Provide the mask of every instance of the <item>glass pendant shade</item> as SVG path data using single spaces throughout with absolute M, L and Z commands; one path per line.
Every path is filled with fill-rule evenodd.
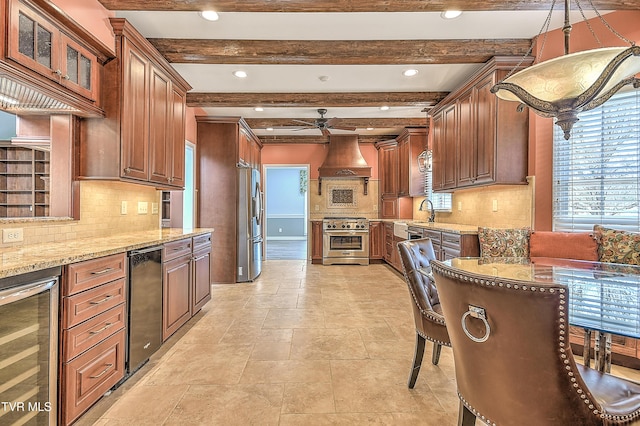
M 634 77 L 640 72 L 640 46 L 595 49 L 569 54 L 540 63 L 520 71 L 494 86 L 491 91 L 501 99 L 520 102 L 531 108 L 539 115 L 546 117 L 556 117 L 556 123 L 563 129 L 565 139 L 569 139 L 572 126 L 578 121 L 577 113 L 590 110 L 604 103 L 623 86 L 631 84 L 636 88 L 640 87 L 640 79 Z

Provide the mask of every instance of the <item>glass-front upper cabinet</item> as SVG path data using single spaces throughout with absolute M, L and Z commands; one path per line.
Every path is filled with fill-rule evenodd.
M 10 12 L 11 20 L 10 25 L 8 54 L 11 59 L 93 101 L 97 101 L 98 85 L 98 65 L 97 56 L 71 38 L 52 22 L 24 1 L 20 0 L 10 0 Z

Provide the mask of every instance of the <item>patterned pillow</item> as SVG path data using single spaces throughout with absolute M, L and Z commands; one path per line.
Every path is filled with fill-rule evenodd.
M 480 247 L 480 253 L 481 257 L 529 257 L 529 250 L 530 228 L 503 229 L 478 227 L 478 235 Z
M 617 263 L 635 265 L 640 265 L 640 233 L 636 233 L 625 231 L 606 228 L 599 225 L 594 225 L 594 232 L 598 246 L 598 255 L 601 262 Z

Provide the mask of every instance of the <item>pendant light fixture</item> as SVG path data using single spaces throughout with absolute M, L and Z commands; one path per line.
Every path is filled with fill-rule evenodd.
M 564 139 L 569 139 L 573 125 L 578 121 L 578 114 L 600 106 L 624 86 L 631 85 L 636 88 L 640 88 L 640 79 L 634 76 L 640 72 L 640 46 L 622 36 L 611 27 L 597 11 L 590 0 L 588 1 L 598 17 L 611 32 L 631 46 L 629 47 L 598 48 L 569 54 L 569 41 L 571 26 L 569 20 L 570 0 L 565 0 L 564 27 L 564 55 L 550 60 L 539 63 L 515 73 L 511 72 L 490 90 L 500 99 L 520 102 L 519 111 L 527 106 L 540 116 L 556 118 L 556 124 L 564 130 Z M 554 0 L 550 12 L 537 38 L 546 30 L 538 56 L 541 57 L 551 17 L 556 1 Z M 584 14 L 579 0 L 575 0 L 585 22 L 598 43 L 600 43 Z

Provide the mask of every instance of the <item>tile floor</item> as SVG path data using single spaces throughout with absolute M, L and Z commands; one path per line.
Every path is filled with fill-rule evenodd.
M 372 424 L 393 425 L 456 425 L 458 407 L 451 350 L 443 347 L 439 366 L 430 363 L 432 345 L 428 344 L 422 369 L 415 388 L 410 391 L 406 385 L 413 354 L 415 333 L 407 288 L 402 278 L 385 265 L 355 266 L 322 266 L 294 260 L 267 260 L 260 279 L 251 284 L 213 285 L 212 301 L 161 348 L 142 369 L 120 387 L 100 401 L 79 420 L 78 425 L 348 425 Z

